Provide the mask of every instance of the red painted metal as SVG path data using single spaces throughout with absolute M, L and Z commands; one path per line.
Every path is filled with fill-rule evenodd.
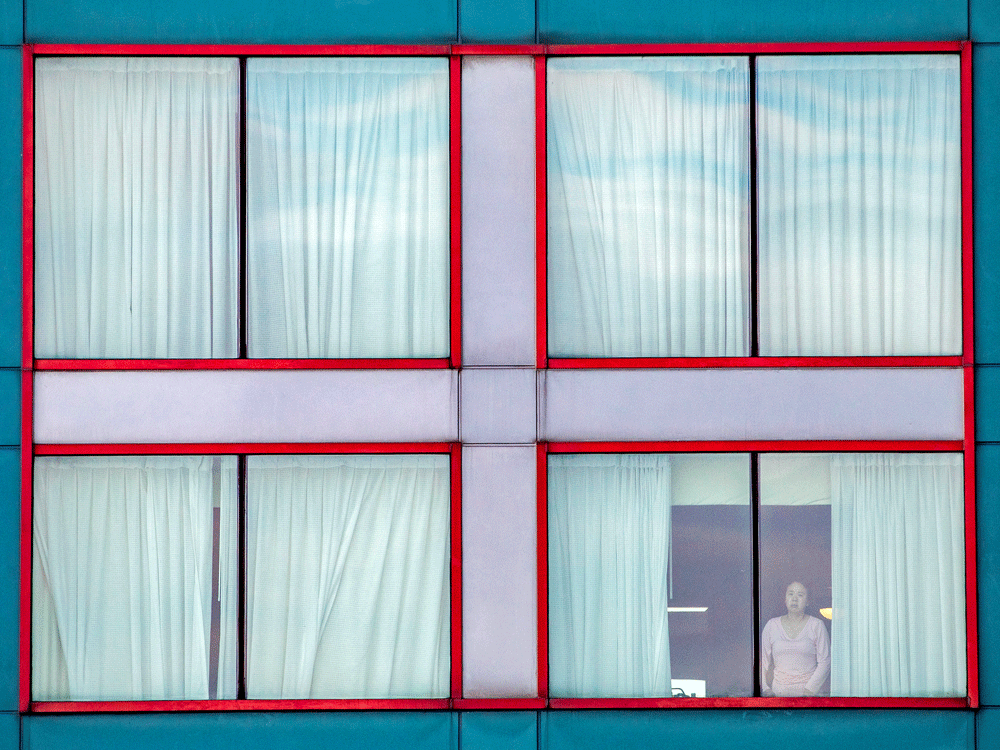
M 962 198 L 962 270 L 963 358 L 965 364 L 970 365 L 974 362 L 974 271 L 973 253 L 974 237 L 973 214 L 973 156 L 972 109 L 972 43 L 963 42 L 960 58 L 961 72 L 961 102 Z
M 466 56 L 532 56 L 545 54 L 545 45 L 523 45 L 459 44 L 451 46 L 452 54 Z
M 105 702 L 101 701 L 75 702 L 32 702 L 29 707 L 30 711 L 40 713 L 116 713 L 171 712 L 241 711 L 366 710 L 441 710 L 450 708 L 450 700 L 446 698 L 436 699 L 293 699 L 203 700 L 135 701 Z
M 539 369 L 548 367 L 547 330 L 547 152 L 546 97 L 546 58 L 538 55 L 535 59 L 536 87 L 535 115 L 536 121 L 536 282 L 536 365 Z
M 280 56 L 284 57 L 299 56 L 449 56 L 451 49 L 449 45 L 286 45 L 246 44 L 175 44 L 35 44 L 34 55 L 123 56 L 127 55 L 164 56 Z
M 957 367 L 963 364 L 963 356 L 851 357 L 820 356 L 816 357 L 757 357 L 625 358 L 549 358 L 548 367 L 554 369 L 605 369 L 654 368 L 659 369 L 682 368 L 800 368 L 819 367 L 826 368 L 891 367 L 895 368 L 926 367 Z
M 453 452 L 453 444 L 449 443 L 212 443 L 208 444 L 195 443 L 177 444 L 35 444 L 33 453 L 38 456 L 73 455 L 176 455 L 285 454 L 431 454 L 449 453 Z
M 33 372 L 24 369 L 21 374 L 21 420 L 20 451 L 21 493 L 19 577 L 20 592 L 19 603 L 20 608 L 19 627 L 19 711 L 26 711 L 30 701 L 31 629 L 32 502 L 33 492 L 32 408 L 33 392 Z
M 549 45 L 544 48 L 546 54 L 554 56 L 564 55 L 734 55 L 767 54 L 771 55 L 788 54 L 858 54 L 956 52 L 961 50 L 964 43 L 960 41 L 947 42 L 907 42 L 789 43 L 785 42 L 771 43 L 740 43 L 646 44 L 579 44 Z
M 450 359 L 168 359 L 156 360 L 138 359 L 116 360 L 88 359 L 40 359 L 35 361 L 35 370 L 75 371 L 224 370 L 303 370 L 324 369 L 328 370 L 347 369 L 448 369 L 451 365 Z
M 453 708 L 457 710 L 537 710 L 546 708 L 548 702 L 543 698 L 499 698 L 495 699 L 485 698 L 467 699 L 463 698 L 452 701 Z
M 974 708 L 979 706 L 978 670 L 977 568 L 976 525 L 975 440 L 975 415 L 974 368 L 970 365 L 964 369 L 965 404 L 964 476 L 965 496 L 966 626 L 967 654 L 967 686 L 969 705 Z
M 451 699 L 460 698 L 463 693 L 463 677 L 462 654 L 463 645 L 462 616 L 462 472 L 461 464 L 462 447 L 458 442 L 451 446 L 450 452 L 451 464 L 451 531 L 450 568 L 451 642 Z
M 538 627 L 537 637 L 538 649 L 538 695 L 544 699 L 548 694 L 548 579 L 547 476 L 547 456 L 549 447 L 547 443 L 539 442 L 536 451 L 536 495 L 537 511 L 536 570 L 538 593 L 537 609 Z
M 581 699 L 551 698 L 548 706 L 553 709 L 675 709 L 746 708 L 773 709 L 798 708 L 912 708 L 945 709 L 968 708 L 967 698 L 904 698 L 882 697 L 820 697 L 804 698 L 724 697 L 714 698 L 633 698 Z
M 965 449 L 965 441 L 931 440 L 921 441 L 833 440 L 820 441 L 800 440 L 768 440 L 764 441 L 645 441 L 629 442 L 619 441 L 597 442 L 553 442 L 546 445 L 549 453 L 626 453 L 661 452 L 668 453 L 747 452 L 959 452 Z
M 451 231 L 450 250 L 450 347 L 451 351 L 450 363 L 453 368 L 461 367 L 461 311 L 462 289 L 461 283 L 462 205 L 461 179 L 462 175 L 461 122 L 461 57 L 453 55 L 450 59 L 450 224 Z
M 33 280 L 34 218 L 34 90 L 33 82 L 34 62 L 31 45 L 25 45 L 22 54 L 22 343 L 22 368 L 31 369 L 33 362 Z

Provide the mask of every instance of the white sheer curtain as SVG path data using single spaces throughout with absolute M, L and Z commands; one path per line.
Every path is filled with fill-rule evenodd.
M 248 174 L 249 352 L 252 357 L 443 357 L 449 354 L 449 67 L 446 58 L 257 58 L 248 60 L 247 81 Z
M 548 492 L 550 692 L 555 697 L 660 697 L 672 695 L 668 624 L 670 535 L 671 531 L 671 456 L 619 454 L 550 455 Z
M 740 356 L 748 354 L 749 140 L 748 104 L 749 90 L 748 63 L 746 58 L 554 58 L 547 63 L 549 352 L 553 356 Z
M 238 233 L 238 63 L 234 58 L 40 58 L 35 65 L 35 350 L 37 357 L 92 358 L 199 358 L 236 356 Z
M 396 698 L 447 697 L 449 693 L 449 465 L 448 456 L 258 456 L 248 458 L 247 584 L 248 588 L 248 698 Z
M 955 55 L 882 55 L 870 56 L 760 57 L 757 66 L 760 299 L 760 350 L 763 355 L 940 355 L 961 353 L 961 192 L 959 56 Z
M 33 511 L 32 692 L 33 700 L 138 700 L 236 698 L 236 591 L 233 579 L 236 563 L 236 462 L 234 457 L 40 457 L 35 460 Z M 217 602 L 213 612 L 213 576 L 214 514 L 220 516 Z
M 833 695 L 863 696 L 962 696 L 966 694 L 966 665 L 963 458 L 954 454 L 837 454 L 831 458 L 832 496 L 832 566 L 833 600 L 831 691 Z

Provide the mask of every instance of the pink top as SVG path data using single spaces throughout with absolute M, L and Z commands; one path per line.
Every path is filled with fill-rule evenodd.
M 792 697 L 805 695 L 806 689 L 815 694 L 821 689 L 830 671 L 830 640 L 824 623 L 816 617 L 807 616 L 807 621 L 796 638 L 790 638 L 782 626 L 780 617 L 772 618 L 766 625 L 761 636 L 761 683 L 763 691 L 772 690 L 776 696 Z

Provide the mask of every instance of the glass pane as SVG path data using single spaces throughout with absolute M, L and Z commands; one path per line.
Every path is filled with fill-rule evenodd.
M 746 58 L 552 58 L 547 65 L 548 191 L 548 338 L 551 357 L 628 357 L 743 356 L 748 354 L 749 139 L 749 77 Z
M 550 692 L 553 697 L 638 697 L 750 695 L 752 691 L 751 536 L 749 458 L 745 455 L 590 454 L 549 456 L 549 645 Z
M 759 57 L 757 67 L 760 302 L 760 350 L 762 355 L 944 355 L 961 353 L 961 225 L 960 80 L 958 55 L 875 55 L 871 56 Z
M 249 698 L 437 698 L 449 696 L 450 585 L 449 580 L 450 480 L 449 459 L 446 455 L 334 456 L 252 456 L 248 458 L 247 499 L 247 654 Z
M 817 454 L 762 455 L 760 461 L 761 512 L 760 525 L 762 687 L 780 696 L 812 694 L 843 696 L 961 696 L 966 694 L 965 576 L 963 462 L 960 453 Z
M 238 148 L 239 75 L 238 60 L 222 58 L 40 58 L 35 66 L 35 353 L 40 358 L 216 358 L 237 356 Z
M 34 468 L 32 621 L 32 700 L 117 700 L 232 699 L 236 697 L 236 459 L 232 457 L 113 457 L 37 457 Z
M 446 357 L 449 352 L 449 63 L 443 58 L 252 58 L 247 63 L 248 342 L 250 357 Z

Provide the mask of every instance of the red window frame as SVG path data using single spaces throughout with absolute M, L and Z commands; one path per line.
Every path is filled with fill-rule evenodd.
M 48 370 L 315 369 L 395 369 L 416 368 L 433 369 L 456 368 L 461 365 L 461 61 L 449 46 L 385 45 L 352 46 L 204 45 L 116 45 L 36 44 L 23 47 L 23 89 L 22 156 L 23 182 L 22 251 L 23 263 L 22 368 Z M 34 60 L 42 56 L 190 56 L 205 57 L 402 56 L 442 57 L 449 59 L 449 173 L 450 177 L 449 256 L 449 356 L 441 358 L 338 358 L 320 359 L 298 358 L 275 359 L 267 358 L 155 359 L 35 359 L 34 354 Z M 240 220 L 240 254 L 245 257 L 246 220 L 244 215 Z M 239 284 L 243 285 L 246 273 L 245 261 L 241 263 Z M 240 181 L 245 180 L 245 164 L 240 165 Z M 241 111 L 246 101 L 240 101 Z
M 536 57 L 536 213 L 537 271 L 536 310 L 537 346 L 536 363 L 538 368 L 595 369 L 600 368 L 809 367 L 955 367 L 972 365 L 973 359 L 972 293 L 972 164 L 971 43 L 949 42 L 825 43 L 642 45 L 554 45 L 543 48 L 545 53 Z M 547 336 L 547 243 L 546 92 L 545 61 L 548 56 L 648 55 L 665 56 L 696 55 L 747 55 L 826 54 L 945 53 L 959 53 L 961 86 L 962 355 L 951 356 L 794 356 L 699 357 L 571 358 L 549 357 Z
M 439 710 L 452 708 L 462 689 L 462 641 L 461 446 L 456 443 L 221 443 L 217 444 L 165 444 L 35 445 L 22 456 L 22 492 L 19 711 L 40 713 L 222 711 L 357 710 Z M 269 454 L 347 455 L 352 454 L 403 454 L 448 455 L 450 463 L 450 537 L 449 562 L 450 644 L 449 697 L 420 699 L 248 699 L 136 701 L 32 701 L 30 695 L 31 648 L 32 482 L 34 456 L 134 455 L 139 456 L 190 455 L 265 455 Z
M 978 649 L 976 609 L 976 580 L 974 442 L 968 434 L 964 440 L 877 441 L 873 440 L 843 441 L 742 441 L 566 442 L 539 443 L 537 450 L 538 626 L 539 695 L 546 699 L 546 706 L 554 709 L 740 708 L 912 708 L 961 709 L 978 707 Z M 605 453 L 752 453 L 850 452 L 937 452 L 962 453 L 964 462 L 966 642 L 967 692 L 965 697 L 777 697 L 635 698 L 549 698 L 548 671 L 548 455 L 553 454 Z M 971 391 L 967 390 L 966 397 L 970 401 Z

